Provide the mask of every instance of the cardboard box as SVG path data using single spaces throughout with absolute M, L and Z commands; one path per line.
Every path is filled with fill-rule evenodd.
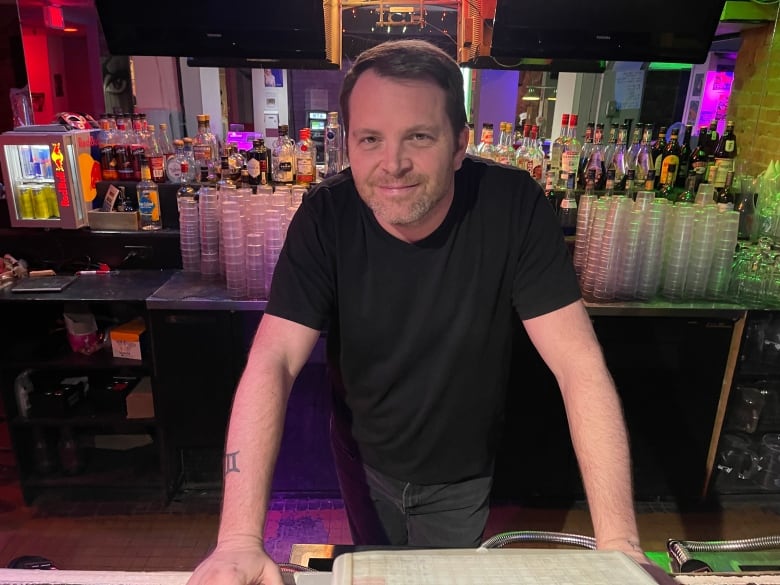
M 138 212 L 129 212 L 105 211 L 98 209 L 88 210 L 88 222 L 91 230 L 119 231 L 139 231 L 139 216 Z
M 131 321 L 113 328 L 110 333 L 112 352 L 114 357 L 142 361 L 142 346 L 143 338 L 146 328 L 143 318 L 139 317 Z

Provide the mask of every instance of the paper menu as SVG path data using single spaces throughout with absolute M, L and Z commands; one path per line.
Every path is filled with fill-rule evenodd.
M 655 581 L 636 563 L 624 554 L 614 551 L 568 550 L 556 549 L 448 549 L 444 550 L 372 551 L 342 554 L 334 560 L 332 585 L 467 585 L 481 584 L 501 585 L 627 585 L 656 585 Z

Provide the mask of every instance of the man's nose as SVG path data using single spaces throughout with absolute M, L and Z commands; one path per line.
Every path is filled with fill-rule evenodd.
M 399 143 L 395 143 L 387 142 L 384 149 L 382 164 L 384 170 L 388 173 L 394 175 L 399 175 L 411 169 L 412 161 L 408 149 L 403 142 Z

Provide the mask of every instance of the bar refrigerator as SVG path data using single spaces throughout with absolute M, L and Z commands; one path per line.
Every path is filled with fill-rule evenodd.
M 70 130 L 58 124 L 34 126 L 23 126 L 0 135 L 0 162 L 4 179 L 11 227 L 24 227 L 77 229 L 88 225 L 88 211 L 96 194 L 96 184 L 101 178 L 96 130 Z

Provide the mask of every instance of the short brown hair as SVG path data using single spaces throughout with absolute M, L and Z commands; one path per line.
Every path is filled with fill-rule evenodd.
M 443 89 L 446 95 L 446 112 L 451 123 L 455 139 L 460 135 L 467 122 L 462 74 L 456 62 L 445 52 L 429 42 L 418 40 L 400 40 L 385 42 L 369 49 L 360 54 L 345 77 L 342 86 L 340 96 L 340 106 L 345 129 L 348 134 L 349 120 L 349 100 L 358 78 L 366 71 L 372 70 L 380 76 L 404 80 L 410 79 L 431 81 Z

